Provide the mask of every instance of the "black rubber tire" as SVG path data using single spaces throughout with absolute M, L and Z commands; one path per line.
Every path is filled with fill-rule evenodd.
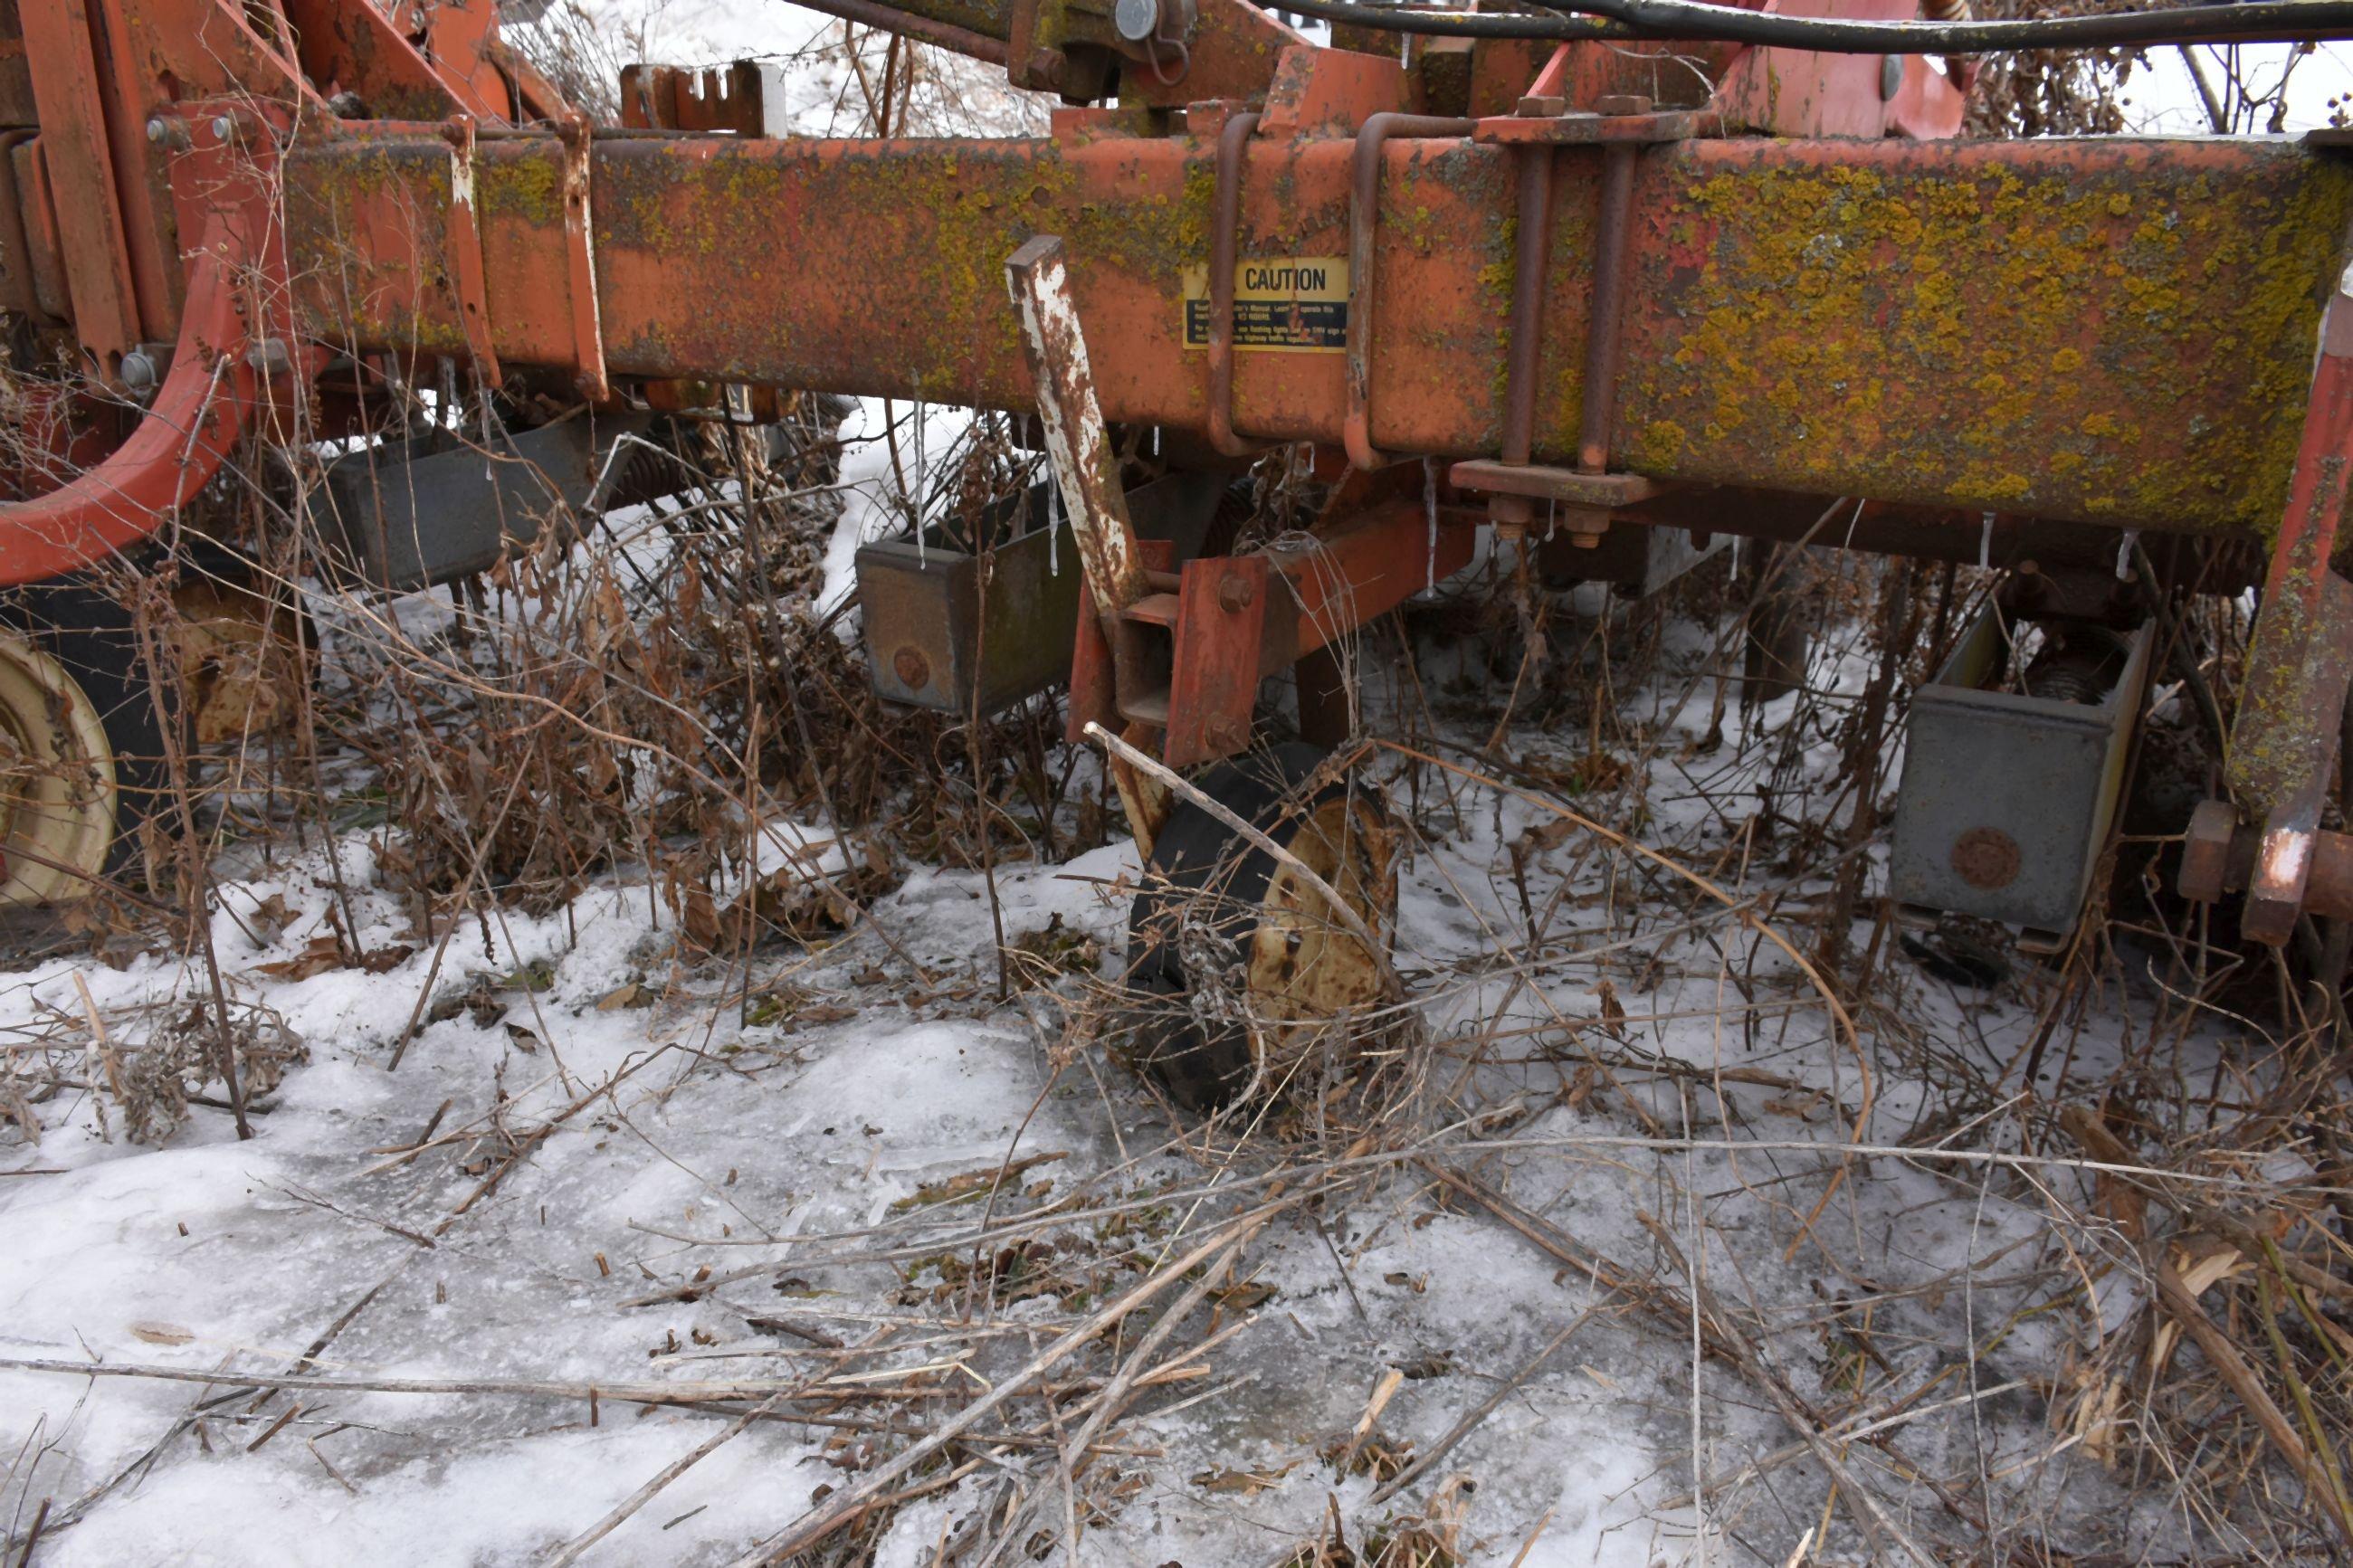
M 1127 1051 L 1135 1067 L 1154 1078 L 1179 1105 L 1195 1111 L 1216 1110 L 1250 1082 L 1253 1066 L 1248 1032 L 1238 1025 L 1207 1022 L 1183 1001 L 1195 988 L 1174 937 L 1180 919 L 1207 922 L 1217 950 L 1229 950 L 1241 963 L 1277 862 L 1218 817 L 1189 801 L 1179 801 L 1161 830 L 1145 867 L 1145 884 L 1131 902 L 1126 985 L 1131 996 Z M 1219 766 L 1199 782 L 1203 792 L 1280 843 L 1284 824 L 1303 815 L 1284 806 L 1328 753 L 1312 745 L 1289 742 Z M 1309 807 L 1345 794 L 1345 783 L 1335 783 L 1306 804 Z M 1205 893 L 1216 899 L 1204 917 Z

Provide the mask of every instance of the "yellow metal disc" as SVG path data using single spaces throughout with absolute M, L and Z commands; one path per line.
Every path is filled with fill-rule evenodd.
M 0 628 L 0 905 L 50 902 L 89 896 L 92 878 L 103 870 L 116 834 L 117 784 L 114 761 L 99 712 L 88 695 L 58 661 L 12 631 Z

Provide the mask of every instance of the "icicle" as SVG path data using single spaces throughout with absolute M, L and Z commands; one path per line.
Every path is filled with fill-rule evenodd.
M 1049 482 L 1048 516 L 1050 576 L 1059 577 L 1060 491 L 1058 482 Z
M 2116 561 L 2116 577 L 2120 582 L 2130 581 L 2132 553 L 2137 539 L 2138 529 L 2127 529 L 2123 531 Z
M 919 401 L 914 404 L 912 411 L 914 454 L 914 476 L 913 493 L 901 497 L 913 521 L 918 552 L 919 570 L 927 570 L 927 545 L 923 498 L 926 488 L 925 417 L 924 405 Z
M 1434 458 L 1426 456 L 1422 461 L 1425 478 L 1425 503 L 1428 529 L 1428 551 L 1425 590 L 1435 586 L 1435 561 L 1438 528 L 1437 501 Z
M 486 484 L 495 485 L 493 416 L 487 392 L 478 386 L 478 405 L 484 458 L 484 479 Z
M 1557 511 L 1557 498 L 1547 498 L 1547 522 L 1545 539 L 1548 542 L 1552 540 L 1556 530 Z
M 1978 563 L 1980 570 L 1989 569 L 1989 558 L 1995 515 L 1990 511 L 1986 511 L 1982 517 L 1979 560 Z

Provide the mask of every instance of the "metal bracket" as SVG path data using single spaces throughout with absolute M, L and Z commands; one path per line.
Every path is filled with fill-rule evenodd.
M 744 137 L 774 137 L 790 134 L 782 68 L 758 61 L 736 61 L 723 68 L 692 68 L 639 63 L 623 65 L 619 75 L 623 124 L 629 127 L 731 132 Z
M 479 374 L 491 388 L 502 386 L 502 372 L 491 341 L 481 244 L 474 201 L 476 125 L 472 116 L 462 113 L 451 116 L 442 129 L 450 148 L 450 197 L 445 237 L 449 276 L 465 336 Z
M 21 50 L 40 65 L 30 74 L 40 132 L 40 156 L 58 198 L 53 207 L 77 336 L 97 358 L 105 381 L 116 382 L 121 358 L 142 335 L 123 212 L 119 203 L 107 106 L 93 50 L 90 18 L 69 0 L 29 0 L 20 7 Z
M 2261 835 L 2242 923 L 2247 936 L 2274 945 L 2285 942 L 2305 906 L 2317 833 L 2343 727 L 2348 679 L 2353 679 L 2353 586 L 2331 569 L 2338 528 L 2348 499 L 2348 467 L 2353 463 L 2353 297 L 2341 279 L 2322 317 L 2320 347 L 2282 528 L 2274 549 L 2248 660 L 2248 676 L 2231 737 L 2226 772 L 2238 805 Z
M 1040 235 L 1024 243 L 1006 263 L 1009 293 L 1020 318 L 1024 350 L 1035 382 L 1046 447 L 1099 615 L 1108 620 L 1134 605 L 1148 588 L 1119 479 L 1119 461 L 1103 417 L 1060 237 Z
M 602 342 L 590 196 L 591 127 L 586 116 L 575 110 L 564 115 L 557 127 L 563 148 L 562 197 L 568 255 L 571 314 L 578 366 L 576 386 L 591 403 L 603 403 L 611 396 Z
M 1646 109 L 1619 113 L 1597 112 L 1567 112 L 1539 116 L 1522 114 L 1486 117 L 1477 120 L 1469 133 L 1475 142 L 1506 145 L 1588 146 L 1646 145 L 1685 140 L 1712 133 L 1721 121 L 1712 110 L 1700 110 L 1652 111 Z
M 1206 353 L 1208 379 L 1206 420 L 1208 437 L 1218 452 L 1229 457 L 1252 457 L 1268 449 L 1268 444 L 1238 437 L 1232 423 L 1232 399 L 1235 274 L 1238 250 L 1240 184 L 1246 143 L 1258 126 L 1261 116 L 1253 111 L 1229 115 L 1219 133 L 1215 169 L 1215 204 L 1208 281 L 1208 341 Z
M 1475 122 L 1468 120 L 1386 112 L 1370 116 L 1355 140 L 1350 232 L 1349 301 L 1345 340 L 1347 402 L 1343 439 L 1352 467 L 1368 471 L 1396 460 L 1375 447 L 1371 442 L 1369 399 L 1380 185 L 1384 148 L 1388 140 L 1399 137 L 1455 137 L 1468 133 Z
M 1707 116 L 1683 110 L 1654 112 L 1651 100 L 1631 94 L 1601 98 L 1593 113 L 1558 113 L 1567 56 L 1564 45 L 1540 73 L 1516 115 L 1482 119 L 1472 132 L 1473 140 L 1509 146 L 1519 166 L 1517 261 L 1508 331 L 1505 404 L 1500 462 L 1455 466 L 1456 483 L 1488 492 L 1490 517 L 1507 532 L 1525 529 L 1532 516 L 1531 497 L 1566 500 L 1577 512 L 1570 525 L 1581 540 L 1598 540 L 1610 523 L 1609 511 L 1650 494 L 1634 477 L 1608 474 L 1627 289 L 1635 163 L 1641 146 L 1696 135 L 1708 122 Z M 1599 146 L 1603 163 L 1583 380 L 1577 471 L 1596 481 L 1592 500 L 1566 495 L 1561 470 L 1518 482 L 1510 472 L 1530 467 L 1541 338 L 1543 295 L 1549 258 L 1552 161 L 1559 147 Z
M 1510 465 L 1493 459 L 1469 459 L 1453 464 L 1449 472 L 1450 482 L 1458 489 L 1491 494 L 1503 494 L 1553 500 L 1566 506 L 1611 511 L 1641 503 L 1675 488 L 1672 484 L 1631 473 L 1592 472 L 1539 465 Z

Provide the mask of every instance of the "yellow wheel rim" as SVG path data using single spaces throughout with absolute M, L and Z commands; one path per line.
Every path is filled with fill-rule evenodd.
M 13 632 L 0 628 L 0 906 L 85 898 L 103 868 L 114 839 L 117 788 L 113 759 L 100 716 L 87 694 L 55 659 Z
M 1260 921 L 1248 940 L 1247 973 L 1255 1046 L 1268 1065 L 1296 1059 L 1329 1029 L 1382 1001 L 1381 962 L 1336 920 L 1322 895 L 1287 866 L 1278 866 L 1260 906 Z M 1289 836 L 1287 847 L 1332 888 L 1385 945 L 1389 941 L 1397 905 L 1394 842 L 1377 804 L 1368 797 L 1327 799 L 1314 805 Z

